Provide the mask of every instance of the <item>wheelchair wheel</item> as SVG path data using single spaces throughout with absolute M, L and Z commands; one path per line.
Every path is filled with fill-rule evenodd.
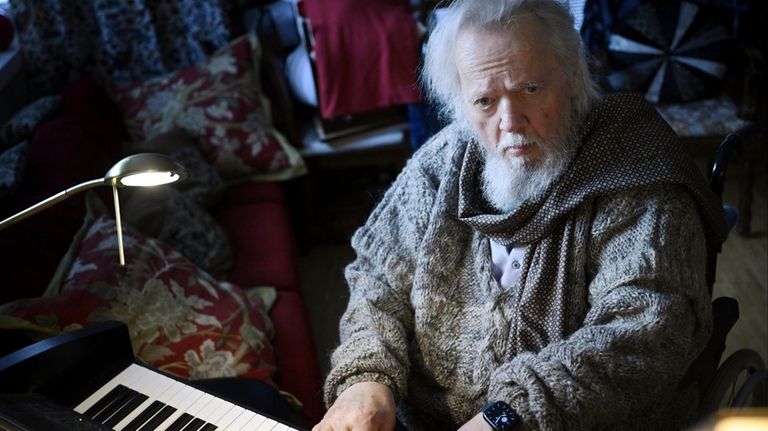
M 744 384 L 736 395 L 731 407 L 768 407 L 768 370 L 763 369 L 750 375 L 748 379 Z
M 766 372 L 764 363 L 759 354 L 752 349 L 743 349 L 735 352 L 728 357 L 718 369 L 702 400 L 701 409 L 704 414 L 712 413 L 721 408 L 755 406 L 766 406 L 766 392 L 768 384 L 768 372 Z

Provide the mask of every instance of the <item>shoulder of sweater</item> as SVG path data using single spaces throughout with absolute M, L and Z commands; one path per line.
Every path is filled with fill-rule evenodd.
M 464 152 L 469 142 L 462 137 L 461 128 L 455 123 L 451 123 L 434 135 L 420 148 L 415 152 L 409 163 L 411 167 L 419 170 L 429 176 L 440 178 L 451 168 L 462 161 Z
M 684 186 L 677 184 L 662 183 L 635 187 L 600 196 L 596 200 L 599 206 L 636 206 L 655 202 L 677 206 L 695 206 L 695 201 L 693 197 Z
M 596 229 L 603 225 L 610 225 L 619 219 L 638 216 L 649 211 L 663 210 L 664 213 L 690 221 L 691 218 L 698 219 L 698 215 L 696 202 L 693 196 L 688 192 L 684 186 L 672 184 L 658 184 L 633 188 L 601 196 L 594 200 L 594 221 Z

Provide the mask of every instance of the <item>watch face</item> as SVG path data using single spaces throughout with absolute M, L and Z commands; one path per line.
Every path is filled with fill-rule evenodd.
M 504 431 L 510 430 L 519 422 L 519 417 L 515 411 L 506 403 L 502 401 L 498 401 L 485 408 L 483 414 L 485 419 L 495 430 Z

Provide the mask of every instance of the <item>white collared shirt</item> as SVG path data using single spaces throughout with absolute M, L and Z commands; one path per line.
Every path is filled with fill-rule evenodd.
M 493 275 L 502 288 L 509 289 L 515 286 L 519 281 L 522 270 L 523 261 L 525 254 L 525 246 L 514 247 L 508 250 L 506 247 L 490 239 L 491 255 L 494 268 Z

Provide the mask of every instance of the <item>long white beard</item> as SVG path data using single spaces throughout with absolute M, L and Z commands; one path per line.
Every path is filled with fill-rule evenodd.
M 561 137 L 554 143 L 547 145 L 535 137 L 520 134 L 510 133 L 504 135 L 495 151 L 485 151 L 485 166 L 483 172 L 483 191 L 486 198 L 497 210 L 507 213 L 512 211 L 525 201 L 535 199 L 541 196 L 552 183 L 557 179 L 567 166 L 572 156 L 570 134 Z M 504 150 L 512 146 L 519 146 L 530 143 L 538 146 L 542 151 L 544 159 L 536 165 L 527 165 L 523 157 L 516 157 L 508 159 L 503 156 Z

